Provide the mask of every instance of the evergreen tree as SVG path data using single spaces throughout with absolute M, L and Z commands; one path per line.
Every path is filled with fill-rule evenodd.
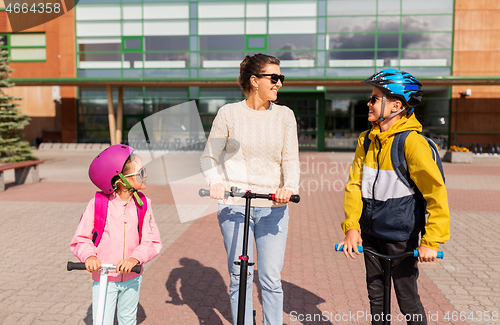
M 36 160 L 32 153 L 28 142 L 21 140 L 23 130 L 29 123 L 30 118 L 21 112 L 18 104 L 13 101 L 22 100 L 6 94 L 1 88 L 9 88 L 15 85 L 9 80 L 10 74 L 13 70 L 9 69 L 8 56 L 8 52 L 5 48 L 0 50 L 0 161 L 9 163 L 30 160 Z M 0 49 L 4 43 L 0 42 Z

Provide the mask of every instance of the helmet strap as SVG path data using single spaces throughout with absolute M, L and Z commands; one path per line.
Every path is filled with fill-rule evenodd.
M 143 205 L 143 201 L 140 198 L 138 194 L 136 189 L 131 186 L 130 184 L 123 175 L 121 172 L 118 176 L 120 177 L 120 180 L 117 180 L 114 185 L 114 189 L 116 190 L 117 189 L 117 185 L 118 183 L 122 183 L 127 189 L 128 191 L 132 192 L 133 195 L 138 205 L 141 206 Z
M 380 116 L 376 121 L 372 122 L 372 125 L 379 125 L 380 123 L 381 122 L 385 120 L 386 118 L 382 117 L 384 116 L 384 112 L 386 101 L 387 98 L 385 93 L 383 93 Z

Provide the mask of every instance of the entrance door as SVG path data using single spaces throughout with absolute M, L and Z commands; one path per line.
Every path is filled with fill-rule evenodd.
M 282 90 L 278 95 L 278 99 L 277 104 L 286 106 L 292 109 L 297 120 L 299 150 L 324 151 L 324 135 L 325 99 L 324 92 L 287 92 Z

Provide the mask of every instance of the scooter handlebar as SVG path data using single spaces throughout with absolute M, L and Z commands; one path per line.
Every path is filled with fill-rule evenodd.
M 255 194 L 255 198 L 260 198 L 264 199 L 273 200 L 274 202 L 275 194 Z M 210 191 L 205 189 L 200 189 L 199 192 L 200 197 L 210 196 Z M 299 203 L 300 201 L 300 196 L 298 195 L 292 195 L 289 200 L 290 202 Z M 235 197 L 233 192 L 225 191 L 225 196 L 227 197 L 231 196 Z M 241 196 L 245 195 L 243 193 Z
M 437 254 L 437 258 L 439 259 L 443 259 L 444 257 L 444 252 L 442 251 L 438 251 Z M 339 246 L 337 243 L 335 246 L 335 250 L 338 251 L 343 251 L 344 246 L 343 245 Z M 362 253 L 363 253 L 363 246 L 357 246 L 359 252 Z M 418 257 L 419 255 L 419 254 L 418 250 L 414 250 L 414 257 Z
M 68 261 L 67 265 L 67 269 L 68 271 L 77 270 L 86 270 L 85 263 L 81 263 L 81 262 L 76 263 L 69 261 Z M 141 265 L 137 265 L 133 267 L 131 271 L 136 273 L 139 274 L 141 273 L 142 267 Z

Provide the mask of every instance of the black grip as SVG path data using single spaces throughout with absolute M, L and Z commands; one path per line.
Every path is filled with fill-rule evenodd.
M 134 273 L 140 274 L 142 269 L 142 266 L 141 265 L 137 265 L 133 267 L 131 271 L 132 272 L 136 272 Z
M 78 270 L 86 270 L 85 263 L 80 263 L 82 262 L 76 263 L 69 261 L 68 260 L 67 267 L 67 271 Z
M 210 196 L 210 191 L 205 189 L 200 189 L 199 192 L 199 196 L 201 197 Z
M 293 195 L 290 197 L 290 201 L 295 203 L 299 203 L 300 201 L 300 196 L 298 195 Z

